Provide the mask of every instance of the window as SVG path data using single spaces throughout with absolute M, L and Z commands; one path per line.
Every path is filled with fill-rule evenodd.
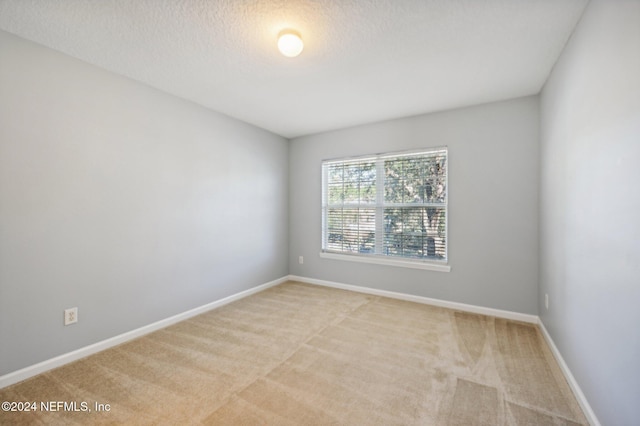
M 435 268 L 426 265 L 425 269 L 449 270 L 447 264 L 447 148 L 405 153 L 386 154 L 355 158 L 324 161 L 322 165 L 323 180 L 322 223 L 322 256 L 377 263 L 396 264 L 413 267 L 422 267 L 426 264 L 436 264 Z

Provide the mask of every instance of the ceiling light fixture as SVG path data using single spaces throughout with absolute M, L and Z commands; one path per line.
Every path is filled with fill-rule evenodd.
M 302 51 L 304 46 L 303 42 L 299 33 L 293 30 L 287 29 L 282 31 L 281 31 L 278 37 L 278 48 L 283 55 L 287 57 L 295 57 L 299 55 Z

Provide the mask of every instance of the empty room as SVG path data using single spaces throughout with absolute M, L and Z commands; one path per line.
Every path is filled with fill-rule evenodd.
M 452 425 L 640 425 L 640 0 L 0 0 L 0 424 Z

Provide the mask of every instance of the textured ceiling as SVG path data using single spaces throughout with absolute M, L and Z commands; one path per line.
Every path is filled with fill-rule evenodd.
M 0 28 L 96 65 L 287 137 L 302 135 L 381 120 L 489 102 L 538 93 L 582 13 L 588 0 L 104 0 L 0 0 Z M 284 58 L 276 48 L 276 36 L 283 27 L 299 30 L 305 42 L 305 51 L 297 58 Z

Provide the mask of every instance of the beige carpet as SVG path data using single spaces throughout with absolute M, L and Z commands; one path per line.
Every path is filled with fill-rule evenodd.
M 272 425 L 570 425 L 588 424 L 536 326 L 397 300 L 293 282 L 289 282 L 1 390 L 0 401 L 57 401 L 76 402 L 78 411 L 42 412 L 0 412 L 0 424 L 173 424 Z M 110 404 L 110 411 L 95 412 L 95 403 Z

